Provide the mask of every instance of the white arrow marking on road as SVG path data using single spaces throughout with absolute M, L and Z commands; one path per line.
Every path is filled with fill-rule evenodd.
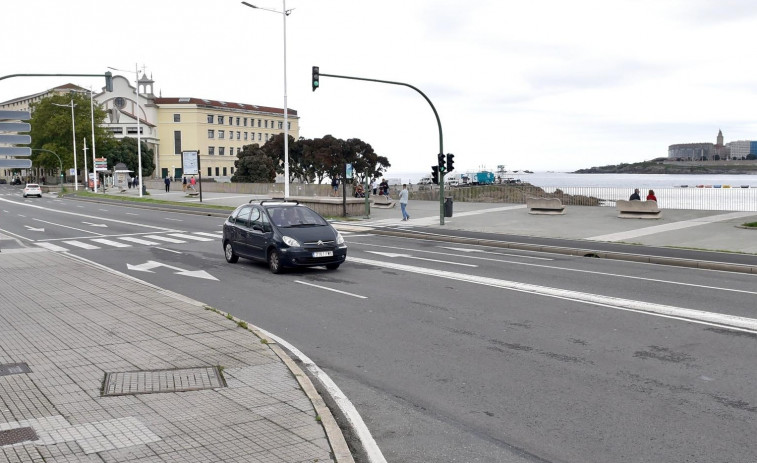
M 393 258 L 402 257 L 412 259 L 434 262 L 443 263 L 462 266 L 471 267 L 477 267 L 477 265 L 467 264 L 455 262 L 424 258 L 418 257 L 413 256 L 409 254 L 391 253 L 382 252 L 374 251 L 367 251 L 365 252 L 381 255 L 387 257 Z
M 108 227 L 107 224 L 97 224 L 83 221 L 82 223 L 92 226 L 99 227 Z
M 127 269 L 132 270 L 141 271 L 150 273 L 154 273 L 151 269 L 159 267 L 164 267 L 177 271 L 174 273 L 181 275 L 213 280 L 217 281 L 219 280 L 203 270 L 191 271 L 154 261 L 149 261 L 145 263 L 137 265 L 132 265 L 127 263 Z
M 30 226 L 26 225 L 23 225 L 30 231 L 44 232 L 46 230 L 43 228 L 34 228 Z

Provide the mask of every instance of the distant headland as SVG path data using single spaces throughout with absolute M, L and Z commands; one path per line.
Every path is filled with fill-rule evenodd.
M 634 163 L 625 163 L 580 169 L 573 172 L 591 174 L 603 173 L 624 174 L 684 174 L 688 175 L 705 174 L 709 175 L 720 174 L 736 175 L 741 174 L 757 174 L 757 160 L 729 160 L 707 161 L 674 161 L 667 158 L 657 158 L 652 160 Z

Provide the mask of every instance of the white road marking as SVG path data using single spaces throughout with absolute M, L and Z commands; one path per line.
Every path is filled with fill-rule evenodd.
M 178 251 L 165 248 L 159 247 L 155 247 L 155 249 L 161 250 L 173 253 L 180 254 L 184 254 L 180 251 Z
M 95 239 L 92 239 L 92 241 L 111 246 L 119 248 L 130 247 L 131 247 L 131 245 L 110 240 L 106 239 L 99 238 Z
M 757 319 L 704 311 L 660 304 L 562 289 L 498 279 L 418 267 L 396 263 L 389 261 L 378 261 L 367 259 L 351 257 L 348 261 L 377 266 L 384 269 L 389 268 L 406 272 L 433 276 L 471 283 L 551 297 L 622 310 L 680 320 L 688 322 L 718 327 L 732 330 L 757 333 Z
M 174 233 L 170 233 L 172 234 L 168 234 L 168 236 L 173 236 L 173 237 L 186 239 L 200 241 L 213 241 L 215 240 L 209 238 L 198 236 L 188 234 Z
M 531 259 L 552 261 L 555 259 L 541 257 L 504 253 L 489 251 L 480 249 L 462 248 L 451 247 L 443 246 L 438 247 L 455 251 L 470 253 L 483 253 L 495 255 L 499 255 L 513 257 L 526 258 Z
M 62 252 L 67 252 L 68 250 L 69 249 L 50 243 L 44 242 L 40 242 L 38 243 L 34 243 L 38 246 L 42 247 L 51 251 Z
M 152 269 L 155 268 L 164 267 L 176 271 L 175 274 L 218 281 L 219 280 L 203 270 L 192 271 L 155 261 L 148 261 L 138 265 L 132 265 L 127 263 L 127 269 L 132 270 L 153 273 Z
M 133 237 L 125 236 L 123 237 L 119 237 L 119 239 L 126 241 L 133 242 L 138 244 L 149 245 L 155 245 L 159 243 L 151 241 L 150 241 L 139 238 Z
M 293 280 L 297 283 L 314 287 L 334 292 L 354 297 L 364 299 L 368 297 L 360 295 L 339 290 L 331 288 L 324 286 L 314 284 L 298 280 Z
M 586 238 L 587 240 L 604 241 L 622 241 L 648 235 L 677 230 L 704 225 L 711 223 L 751 216 L 755 216 L 755 212 L 733 212 L 731 213 L 716 215 L 654 226 L 622 232 L 609 234 Z
M 163 236 L 157 235 L 145 235 L 146 238 L 154 239 L 159 241 L 163 241 L 173 243 L 185 243 L 185 241 L 180 240 Z
M 107 224 L 99 224 L 82 221 L 83 224 L 86 224 L 91 226 L 98 227 L 106 228 L 108 227 Z
M 81 248 L 90 250 L 95 249 L 100 249 L 100 247 L 96 246 L 84 242 L 73 240 L 69 240 L 71 241 L 63 241 L 64 243 L 75 246 Z
M 73 227 L 60 224 L 43 220 L 34 218 L 33 220 L 51 225 L 53 225 L 57 227 L 66 228 L 82 232 L 100 236 L 105 236 L 101 233 L 100 233 L 88 230 Z
M 183 220 L 181 219 L 172 218 L 166 217 L 165 220 L 181 222 L 183 222 Z
M 126 212 L 125 212 L 126 215 L 138 216 L 140 215 L 136 213 Z
M 205 232 L 195 232 L 196 235 L 199 235 L 212 237 L 217 239 L 218 238 L 222 236 L 222 231 L 218 231 L 218 232 L 211 233 Z
M 393 258 L 401 257 L 405 258 L 412 259 L 442 263 L 461 266 L 472 267 L 478 267 L 477 265 L 460 263 L 456 262 L 425 258 L 413 256 L 408 254 L 392 253 L 383 252 L 375 251 L 365 251 L 365 252 L 382 255 L 383 256 Z
M 46 230 L 43 228 L 34 228 L 28 225 L 23 225 L 30 231 L 43 232 Z

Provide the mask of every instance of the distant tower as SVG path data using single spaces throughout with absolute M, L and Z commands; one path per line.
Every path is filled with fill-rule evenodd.
M 717 141 L 716 146 L 718 147 L 722 147 L 723 145 L 723 137 L 722 130 L 719 130 L 717 137 Z

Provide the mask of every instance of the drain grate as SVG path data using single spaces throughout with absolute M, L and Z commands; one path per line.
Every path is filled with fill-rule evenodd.
M 217 388 L 227 386 L 217 366 L 204 367 L 177 369 L 105 373 L 102 396 L 111 396 L 191 391 Z
M 25 373 L 31 373 L 30 369 L 26 363 L 13 363 L 11 364 L 0 364 L 0 376 L 4 376 L 9 375 Z
M 0 446 L 12 445 L 28 441 L 34 441 L 38 439 L 38 437 L 32 427 L 23 427 L 0 431 Z

